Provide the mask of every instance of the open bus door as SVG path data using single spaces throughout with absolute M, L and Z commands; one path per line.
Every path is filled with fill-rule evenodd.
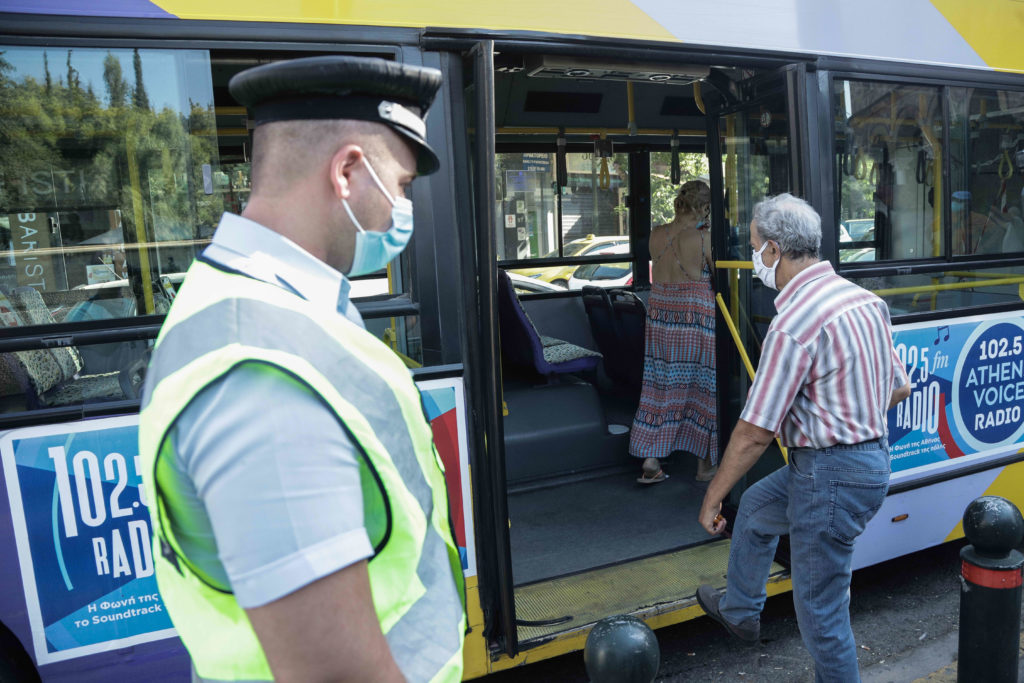
M 506 492 L 502 415 L 499 368 L 493 360 L 499 357 L 496 290 L 497 272 L 494 240 L 495 218 L 492 208 L 495 203 L 494 42 L 485 40 L 477 43 L 465 54 L 462 65 L 465 114 L 469 145 L 468 154 L 474 196 L 473 217 L 475 240 L 466 240 L 461 244 L 467 306 L 466 319 L 469 328 L 467 374 L 471 399 L 473 451 L 483 456 L 474 460 L 474 494 L 478 533 L 479 596 L 483 612 L 485 641 L 512 657 L 518 653 L 510 554 L 509 525 Z
M 720 318 L 717 333 L 719 368 L 718 379 L 722 449 L 740 414 L 752 380 L 743 357 L 744 352 L 753 368 L 757 368 L 762 340 L 775 313 L 774 300 L 776 293 L 753 276 L 749 238 L 754 205 L 767 197 L 787 191 L 815 203 L 811 194 L 820 188 L 805 185 L 813 174 L 805 172 L 808 167 L 809 134 L 807 111 L 808 72 L 804 64 L 794 64 L 741 81 L 709 80 L 705 97 L 708 114 L 708 147 L 712 193 L 712 223 L 717 265 L 716 280 Z M 732 506 L 738 506 L 740 493 L 754 482 L 784 464 L 784 456 L 776 441 L 733 491 Z
M 539 264 L 556 269 L 573 262 L 597 266 L 627 260 L 647 271 L 654 174 L 651 155 L 670 153 L 673 131 L 684 132 L 691 153 L 703 147 L 706 122 L 714 188 L 719 260 L 749 259 L 747 235 L 750 207 L 767 194 L 795 189 L 791 122 L 800 100 L 794 93 L 803 69 L 760 70 L 755 80 L 745 68 L 676 64 L 670 69 L 686 86 L 657 82 L 624 84 L 636 74 L 615 71 L 611 80 L 562 78 L 574 59 L 593 67 L 592 55 L 566 55 L 552 78 L 543 69 L 553 58 L 530 51 L 501 51 L 501 69 L 495 68 L 493 43 L 482 40 L 463 53 L 462 64 L 468 173 L 455 169 L 473 188 L 473 231 L 462 244 L 467 331 L 467 377 L 475 455 L 473 475 L 478 537 L 479 592 L 491 671 L 581 648 L 591 625 L 615 614 L 634 614 L 656 628 L 697 616 L 694 594 L 702 583 L 723 587 L 729 551 L 728 537 L 709 537 L 696 520 L 705 489 L 694 477 L 698 459 L 680 449 L 667 457 L 672 479 L 655 487 L 638 484 L 638 461 L 629 454 L 630 433 L 640 394 L 602 364 L 624 350 L 599 346 L 591 336 L 608 308 L 624 327 L 629 313 L 645 320 L 646 277 L 622 286 L 616 295 L 632 306 L 594 305 L 595 293 L 550 286 L 516 294 L 510 273 Z M 770 320 L 771 301 L 750 278 L 749 267 L 721 277 L 719 288 L 745 317 L 743 347 L 757 350 L 756 320 Z M 723 437 L 727 437 L 742 404 L 739 392 L 747 388 L 729 331 L 719 331 Z M 571 369 L 524 364 L 522 350 L 559 345 L 570 347 L 575 359 L 601 358 Z M 601 174 L 600 130 L 616 136 L 625 152 L 613 153 Z M 638 123 L 635 136 L 614 127 L 632 102 Z M 704 79 L 711 108 L 701 114 L 692 83 Z M 776 565 L 768 592 L 787 590 L 785 569 Z M 575 245 L 597 243 L 608 252 L 569 254 L 568 241 Z M 726 219 L 723 190 L 733 196 Z M 585 120 L 577 110 L 588 102 L 592 106 Z M 557 246 L 558 258 L 547 253 L 548 242 Z M 642 64 L 624 66 L 645 73 Z

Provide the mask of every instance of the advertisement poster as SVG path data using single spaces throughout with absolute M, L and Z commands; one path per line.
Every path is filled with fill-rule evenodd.
M 168 637 L 176 635 L 157 590 L 151 551 L 150 521 L 139 474 L 137 415 L 76 424 L 29 428 L 10 431 L 0 442 L 1 452 L 36 659 L 40 665 Z
M 158 592 L 152 559 L 150 521 L 139 471 L 137 415 L 72 424 L 11 430 L 0 441 L 0 452 L 9 499 L 36 660 L 41 665 L 169 637 L 176 635 Z M 461 378 L 419 382 L 425 408 L 445 470 L 456 540 L 467 577 L 476 574 L 464 404 Z
M 418 382 L 427 418 L 431 424 L 435 445 L 444 466 L 451 518 L 464 573 L 467 577 L 476 575 L 474 534 L 472 518 L 472 501 L 470 491 L 470 477 L 466 436 L 465 409 L 461 378 Z
M 889 412 L 889 434 L 893 473 L 916 468 L 930 469 L 959 458 L 995 457 L 1020 450 L 1024 428 L 1024 314 L 1016 312 L 958 319 L 947 324 L 921 323 L 894 327 L 894 345 L 911 381 L 911 396 Z

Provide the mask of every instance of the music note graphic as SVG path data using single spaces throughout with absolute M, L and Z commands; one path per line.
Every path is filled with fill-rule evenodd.
M 942 330 L 944 329 L 946 330 L 945 334 L 942 338 L 943 341 L 949 341 L 949 325 L 942 325 L 937 328 L 937 335 L 935 341 L 932 343 L 936 345 L 939 343 L 939 338 L 942 334 Z

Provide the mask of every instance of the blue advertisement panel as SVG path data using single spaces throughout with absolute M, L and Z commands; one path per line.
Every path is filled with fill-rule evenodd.
M 926 466 L 935 467 L 956 459 L 996 456 L 1019 451 L 1024 433 L 1024 314 L 1017 312 L 957 319 L 946 323 L 913 324 L 894 328 L 894 344 L 911 380 L 912 395 L 889 412 L 889 433 L 893 473 Z
M 39 665 L 176 635 L 157 590 L 152 559 L 150 521 L 139 471 L 137 415 L 74 424 L 20 429 L 6 434 L 0 444 L 36 658 Z

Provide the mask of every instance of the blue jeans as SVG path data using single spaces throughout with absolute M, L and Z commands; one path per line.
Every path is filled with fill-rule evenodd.
M 856 648 L 849 617 L 851 566 L 854 541 L 881 506 L 887 491 L 890 472 L 888 443 L 883 439 L 822 449 L 797 448 L 789 450 L 789 464 L 754 484 L 743 493 L 731 542 L 726 593 L 720 604 L 721 612 L 732 624 L 759 617 L 766 599 L 766 583 L 780 534 L 790 534 L 793 595 L 802 640 L 816 662 L 816 681 L 859 681 Z

